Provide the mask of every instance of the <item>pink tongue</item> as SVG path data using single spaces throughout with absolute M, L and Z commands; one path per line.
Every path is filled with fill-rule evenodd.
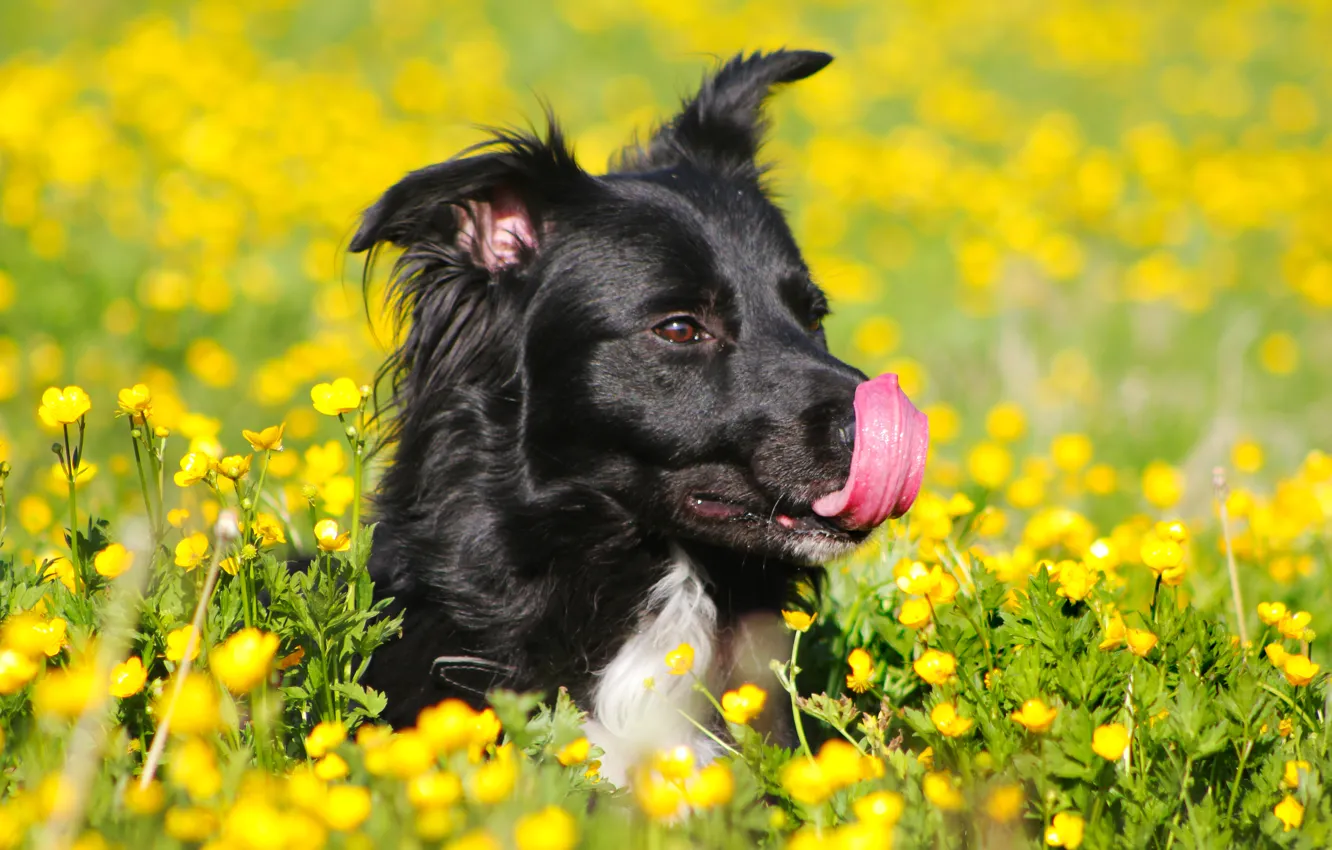
M 922 482 L 928 446 L 928 421 L 900 389 L 897 374 L 887 373 L 858 385 L 855 395 L 856 436 L 848 480 L 843 488 L 814 502 L 811 509 L 820 516 L 840 519 L 848 528 L 867 529 L 905 514 L 917 497 Z

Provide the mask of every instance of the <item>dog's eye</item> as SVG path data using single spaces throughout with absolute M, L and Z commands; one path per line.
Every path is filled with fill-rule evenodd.
M 700 342 L 713 339 L 712 335 L 703 329 L 690 317 L 676 316 L 663 322 L 653 328 L 653 333 L 671 343 L 676 344 L 687 344 Z

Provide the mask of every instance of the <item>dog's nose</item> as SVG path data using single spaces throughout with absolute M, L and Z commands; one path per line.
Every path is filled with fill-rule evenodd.
M 836 438 L 843 446 L 849 450 L 854 450 L 856 427 L 855 419 L 852 419 L 836 429 L 835 434 Z

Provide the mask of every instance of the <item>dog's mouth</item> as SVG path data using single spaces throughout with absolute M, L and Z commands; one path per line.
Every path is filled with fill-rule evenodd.
M 686 501 L 686 505 L 693 514 L 707 521 L 745 525 L 768 529 L 782 536 L 822 538 L 834 542 L 855 545 L 863 541 L 869 534 L 868 530 L 846 529 L 834 518 L 825 518 L 815 513 L 808 502 L 779 499 L 774 506 L 766 510 L 760 510 L 748 504 L 709 493 L 694 493 Z

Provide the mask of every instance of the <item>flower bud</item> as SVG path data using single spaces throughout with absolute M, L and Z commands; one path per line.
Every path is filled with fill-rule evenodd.
M 355 438 L 357 434 L 357 429 L 353 426 L 349 425 L 345 430 L 346 436 L 350 438 Z
M 242 509 L 248 511 L 253 507 L 253 501 L 249 498 L 244 498 L 241 502 Z
M 154 435 L 159 438 L 167 438 L 171 433 L 169 428 L 162 426 L 157 426 L 154 430 Z
M 136 439 L 136 440 L 141 438 L 142 434 L 141 430 L 137 428 L 133 428 L 130 433 L 131 433 L 132 438 Z
M 10 475 L 11 471 L 11 464 L 7 461 L 0 461 L 0 481 L 2 481 Z
M 314 485 L 306 484 L 302 486 L 301 491 L 302 496 L 312 505 L 316 503 L 318 492 Z

